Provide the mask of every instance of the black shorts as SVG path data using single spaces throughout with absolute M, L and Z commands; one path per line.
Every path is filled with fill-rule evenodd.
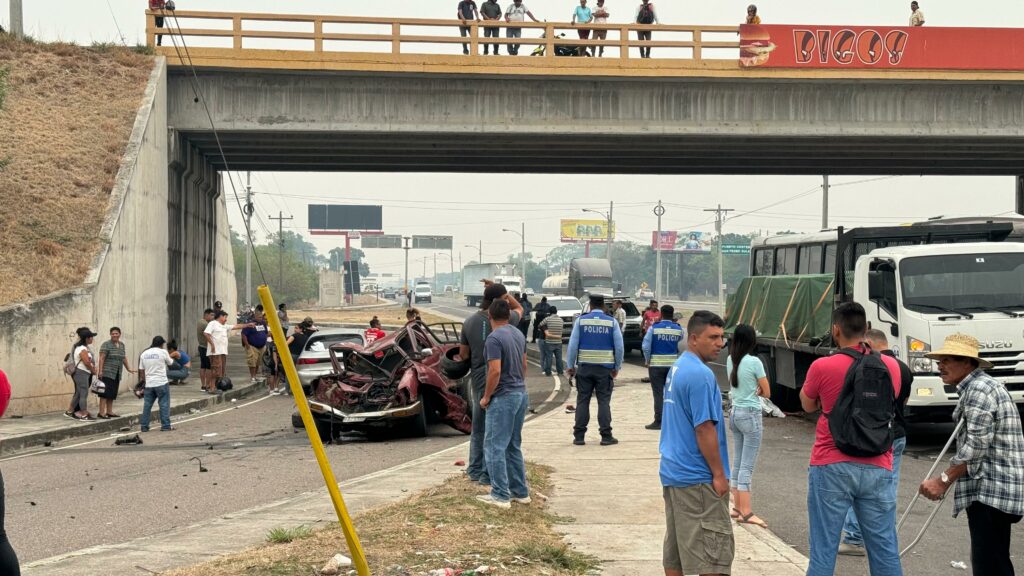
M 207 370 L 211 369 L 211 364 L 209 358 L 207 354 L 207 347 L 199 347 L 200 369 Z

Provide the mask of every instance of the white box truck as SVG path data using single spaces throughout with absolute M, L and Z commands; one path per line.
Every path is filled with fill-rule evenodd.
M 514 264 L 500 263 L 469 264 L 463 268 L 462 292 L 466 300 L 467 306 L 478 307 L 483 298 L 484 288 L 484 279 L 497 283 L 506 285 L 509 291 L 518 294 L 521 289 L 521 278 L 517 275 Z

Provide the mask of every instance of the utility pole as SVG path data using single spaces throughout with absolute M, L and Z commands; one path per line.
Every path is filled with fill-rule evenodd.
M 822 230 L 827 230 L 829 227 L 829 192 L 830 188 L 829 183 L 829 177 L 827 174 L 823 176 L 823 197 L 822 220 Z
M 246 201 L 244 209 L 244 213 L 246 220 L 246 229 L 247 233 L 246 244 L 246 304 L 252 305 L 252 253 L 253 249 L 251 241 L 251 224 L 254 207 L 252 201 L 251 172 L 247 172 Z
M 405 293 L 408 294 L 409 288 L 409 261 L 410 243 L 411 237 L 403 237 L 404 242 L 405 262 L 405 275 L 404 277 Z
M 606 255 L 610 267 L 612 260 L 613 227 L 613 212 L 614 202 L 611 200 L 608 214 L 607 233 L 607 246 Z
M 22 0 L 10 0 L 10 20 L 11 34 L 18 38 L 22 38 L 24 34 L 23 15 Z
M 268 219 L 273 220 L 278 220 L 279 224 L 279 236 L 278 240 L 279 248 L 279 281 L 278 290 L 283 290 L 283 254 L 285 245 L 285 241 L 283 235 L 283 222 L 286 220 L 292 220 L 294 217 L 283 217 L 283 211 L 280 211 L 278 217 L 268 216 Z
M 724 220 L 724 215 L 735 210 L 731 209 L 723 209 L 719 203 L 718 209 L 704 209 L 705 212 L 716 212 L 716 232 L 718 236 L 718 292 L 719 312 L 724 314 L 725 304 L 724 300 L 723 279 L 723 268 L 724 260 L 722 246 L 723 248 L 723 240 L 722 231 Z
M 655 297 L 659 302 L 662 297 L 662 217 L 665 213 L 665 209 L 660 200 L 653 211 L 657 218 L 656 253 L 656 267 L 655 290 Z
M 525 244 L 525 222 L 523 222 L 521 226 L 521 262 L 522 266 L 521 273 L 521 283 L 520 285 L 521 295 L 525 295 L 526 287 L 526 267 Z
M 482 255 L 482 240 L 481 240 L 479 241 L 478 242 L 478 264 L 480 264 L 484 263 Z
M 435 294 L 438 290 L 437 275 L 437 252 L 435 252 L 433 258 L 433 291 Z

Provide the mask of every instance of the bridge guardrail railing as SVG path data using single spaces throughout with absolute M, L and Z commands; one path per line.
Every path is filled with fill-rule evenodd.
M 738 26 L 603 24 L 574 25 L 566 22 L 538 22 L 472 21 L 378 17 L 184 11 L 147 11 L 147 44 L 155 48 L 158 35 L 184 37 L 191 48 L 196 39 L 231 39 L 231 46 L 212 46 L 239 51 L 253 49 L 283 49 L 261 41 L 288 41 L 290 51 L 299 43 L 300 51 L 319 53 L 368 52 L 398 54 L 438 54 L 437 47 L 469 44 L 471 57 L 479 54 L 480 45 L 498 45 L 545 46 L 543 58 L 554 58 L 556 46 L 577 46 L 617 51 L 619 60 L 639 59 L 639 48 L 662 49 L 653 51 L 651 58 L 664 60 L 685 61 L 698 65 L 705 60 L 734 61 L 738 58 Z M 541 31 L 542 37 L 504 38 L 484 37 L 482 31 L 488 28 L 522 28 L 524 36 L 529 30 Z M 576 38 L 579 29 L 608 31 L 606 40 Z M 668 35 L 670 39 L 640 40 L 636 34 L 642 31 L 651 31 L 655 38 Z M 363 50 L 340 49 L 345 43 L 362 44 Z M 159 17 L 164 18 L 164 28 L 158 28 L 155 21 Z M 465 28 L 468 36 L 460 36 L 460 28 Z M 448 34 L 423 33 L 447 30 Z

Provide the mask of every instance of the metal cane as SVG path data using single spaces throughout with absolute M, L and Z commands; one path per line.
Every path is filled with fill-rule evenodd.
M 935 505 L 924 524 L 911 543 L 900 552 L 900 558 L 904 556 L 920 542 L 931 523 L 945 501 L 945 496 Z M 961 418 L 956 425 L 952 434 L 926 475 L 925 480 L 932 478 L 934 473 L 952 444 L 963 425 L 965 420 Z M 908 518 L 921 493 L 917 491 L 899 521 L 896 528 L 897 534 Z

